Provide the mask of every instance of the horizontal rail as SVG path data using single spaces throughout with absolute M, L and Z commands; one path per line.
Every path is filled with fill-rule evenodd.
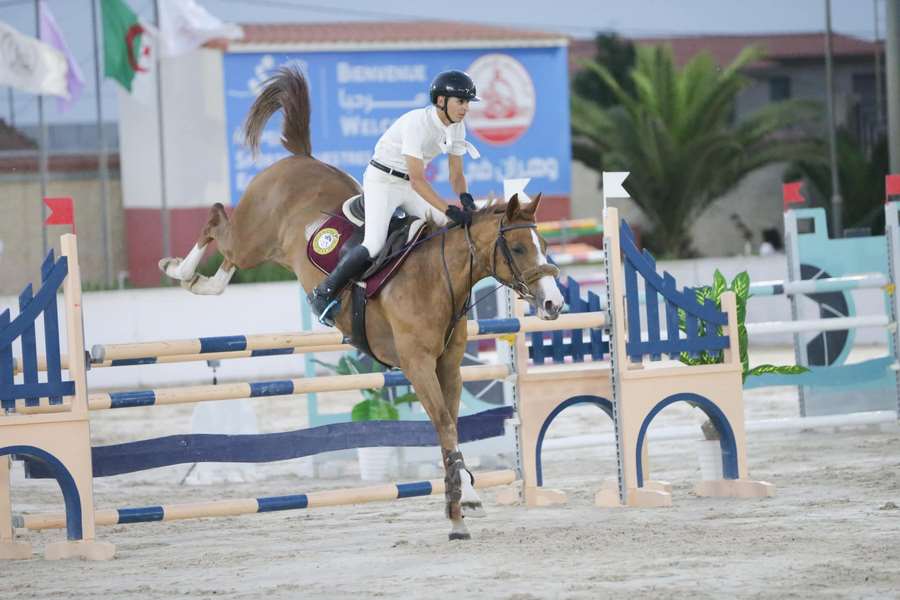
M 343 334 L 335 332 L 300 332 L 243 336 L 228 336 L 166 341 L 122 344 L 95 345 L 92 350 L 92 364 L 119 366 L 127 364 L 144 364 L 178 362 L 268 355 L 324 351 L 334 351 L 353 348 L 348 344 L 343 343 Z M 555 320 L 544 320 L 537 317 L 525 317 L 522 322 L 515 318 L 468 321 L 467 330 L 469 339 L 486 339 L 512 333 L 604 327 L 610 323 L 606 312 L 562 314 Z
M 754 322 L 746 324 L 747 333 L 752 335 L 767 334 L 813 332 L 843 330 L 873 327 L 893 327 L 897 325 L 891 322 L 888 316 L 883 315 L 860 317 L 847 317 L 807 320 L 776 322 Z
M 165 405 L 210 401 L 306 394 L 314 392 L 347 391 L 405 385 L 410 383 L 401 372 L 388 372 L 351 375 L 321 376 L 274 381 L 229 383 L 214 385 L 192 386 L 91 394 L 88 400 L 89 410 L 101 410 L 142 406 Z M 479 365 L 462 367 L 462 381 L 505 379 L 511 372 L 507 365 Z
M 752 296 L 792 295 L 834 292 L 861 289 L 886 288 L 889 282 L 887 277 L 880 273 L 866 273 L 855 275 L 808 280 L 790 281 L 778 280 L 762 281 L 751 284 L 750 290 Z
M 427 481 L 382 485 L 313 492 L 304 494 L 152 506 L 147 507 L 100 510 L 95 512 L 95 524 L 103 526 L 136 523 L 169 521 L 195 518 L 222 517 L 288 510 L 307 509 L 385 501 L 440 494 L 445 490 L 443 478 Z M 45 514 L 17 514 L 13 520 L 13 526 L 30 530 L 61 529 L 66 527 L 65 513 L 49 513 Z M 474 487 L 481 489 L 506 485 L 515 482 L 515 473 L 511 470 L 501 470 L 474 474 Z

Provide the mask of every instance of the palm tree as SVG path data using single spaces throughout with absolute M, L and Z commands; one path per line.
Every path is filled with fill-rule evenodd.
M 771 104 L 734 124 L 735 97 L 751 82 L 740 74 L 741 69 L 763 57 L 762 51 L 748 47 L 727 67 L 722 70 L 706 52 L 693 58 L 681 71 L 676 68 L 670 47 L 638 47 L 636 64 L 630 74 L 635 91 L 627 92 L 604 66 L 586 60 L 585 66 L 596 73 L 614 93 L 619 105 L 607 108 L 575 92 L 572 99 L 572 124 L 577 155 L 598 155 L 601 161 L 588 166 L 595 169 L 632 171 L 625 185 L 653 229 L 644 239 L 649 247 L 661 256 L 692 256 L 690 227 L 713 202 L 753 170 L 772 163 L 824 156 L 822 141 L 804 134 L 801 126 L 813 121 L 820 112 L 817 104 L 792 100 Z
M 868 149 L 844 128 L 837 133 L 838 177 L 843 199 L 842 220 L 845 228 L 869 228 L 874 235 L 884 234 L 884 175 L 889 172 L 888 140 L 883 136 Z M 784 181 L 793 181 L 804 177 L 810 182 L 811 193 L 805 194 L 811 203 L 825 208 L 830 222 L 832 188 L 829 163 L 822 161 L 800 160 L 792 163 L 784 173 Z

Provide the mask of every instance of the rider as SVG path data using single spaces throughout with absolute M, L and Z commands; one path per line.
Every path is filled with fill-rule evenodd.
M 409 111 L 396 120 L 384 133 L 376 144 L 373 157 L 364 173 L 363 186 L 365 201 L 365 232 L 363 242 L 345 253 L 334 269 L 309 296 L 310 305 L 322 323 L 333 326 L 339 304 L 338 295 L 351 279 L 360 275 L 385 245 L 390 218 L 398 207 L 417 218 L 425 218 L 442 227 L 450 221 L 462 225 L 470 225 L 475 203 L 467 188 L 462 158 L 467 152 L 474 160 L 480 156 L 477 151 L 465 138 L 464 120 L 471 101 L 479 101 L 473 80 L 464 71 L 452 70 L 440 73 L 431 84 L 430 93 L 431 106 Z M 450 180 L 454 193 L 458 194 L 463 208 L 447 204 L 434 190 L 425 177 L 425 166 L 440 153 L 448 153 Z

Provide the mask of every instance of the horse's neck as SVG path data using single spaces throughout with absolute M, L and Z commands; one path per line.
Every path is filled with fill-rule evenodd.
M 481 218 L 473 227 L 469 234 L 474 246 L 475 254 L 470 263 L 470 249 L 465 231 L 460 228 L 454 228 L 447 233 L 444 255 L 452 283 L 456 310 L 460 310 L 463 304 L 471 294 L 474 284 L 492 273 L 491 257 L 495 236 L 487 232 L 497 230 L 498 224 L 495 219 Z M 446 273 L 441 272 L 441 276 L 446 280 Z

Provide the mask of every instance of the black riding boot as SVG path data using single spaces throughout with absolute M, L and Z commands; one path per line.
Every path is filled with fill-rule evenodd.
M 360 275 L 370 265 L 370 256 L 366 247 L 359 245 L 346 252 L 334 269 L 324 280 L 308 297 L 312 311 L 319 317 L 319 322 L 334 327 L 334 318 L 340 310 L 339 294 L 351 279 Z

